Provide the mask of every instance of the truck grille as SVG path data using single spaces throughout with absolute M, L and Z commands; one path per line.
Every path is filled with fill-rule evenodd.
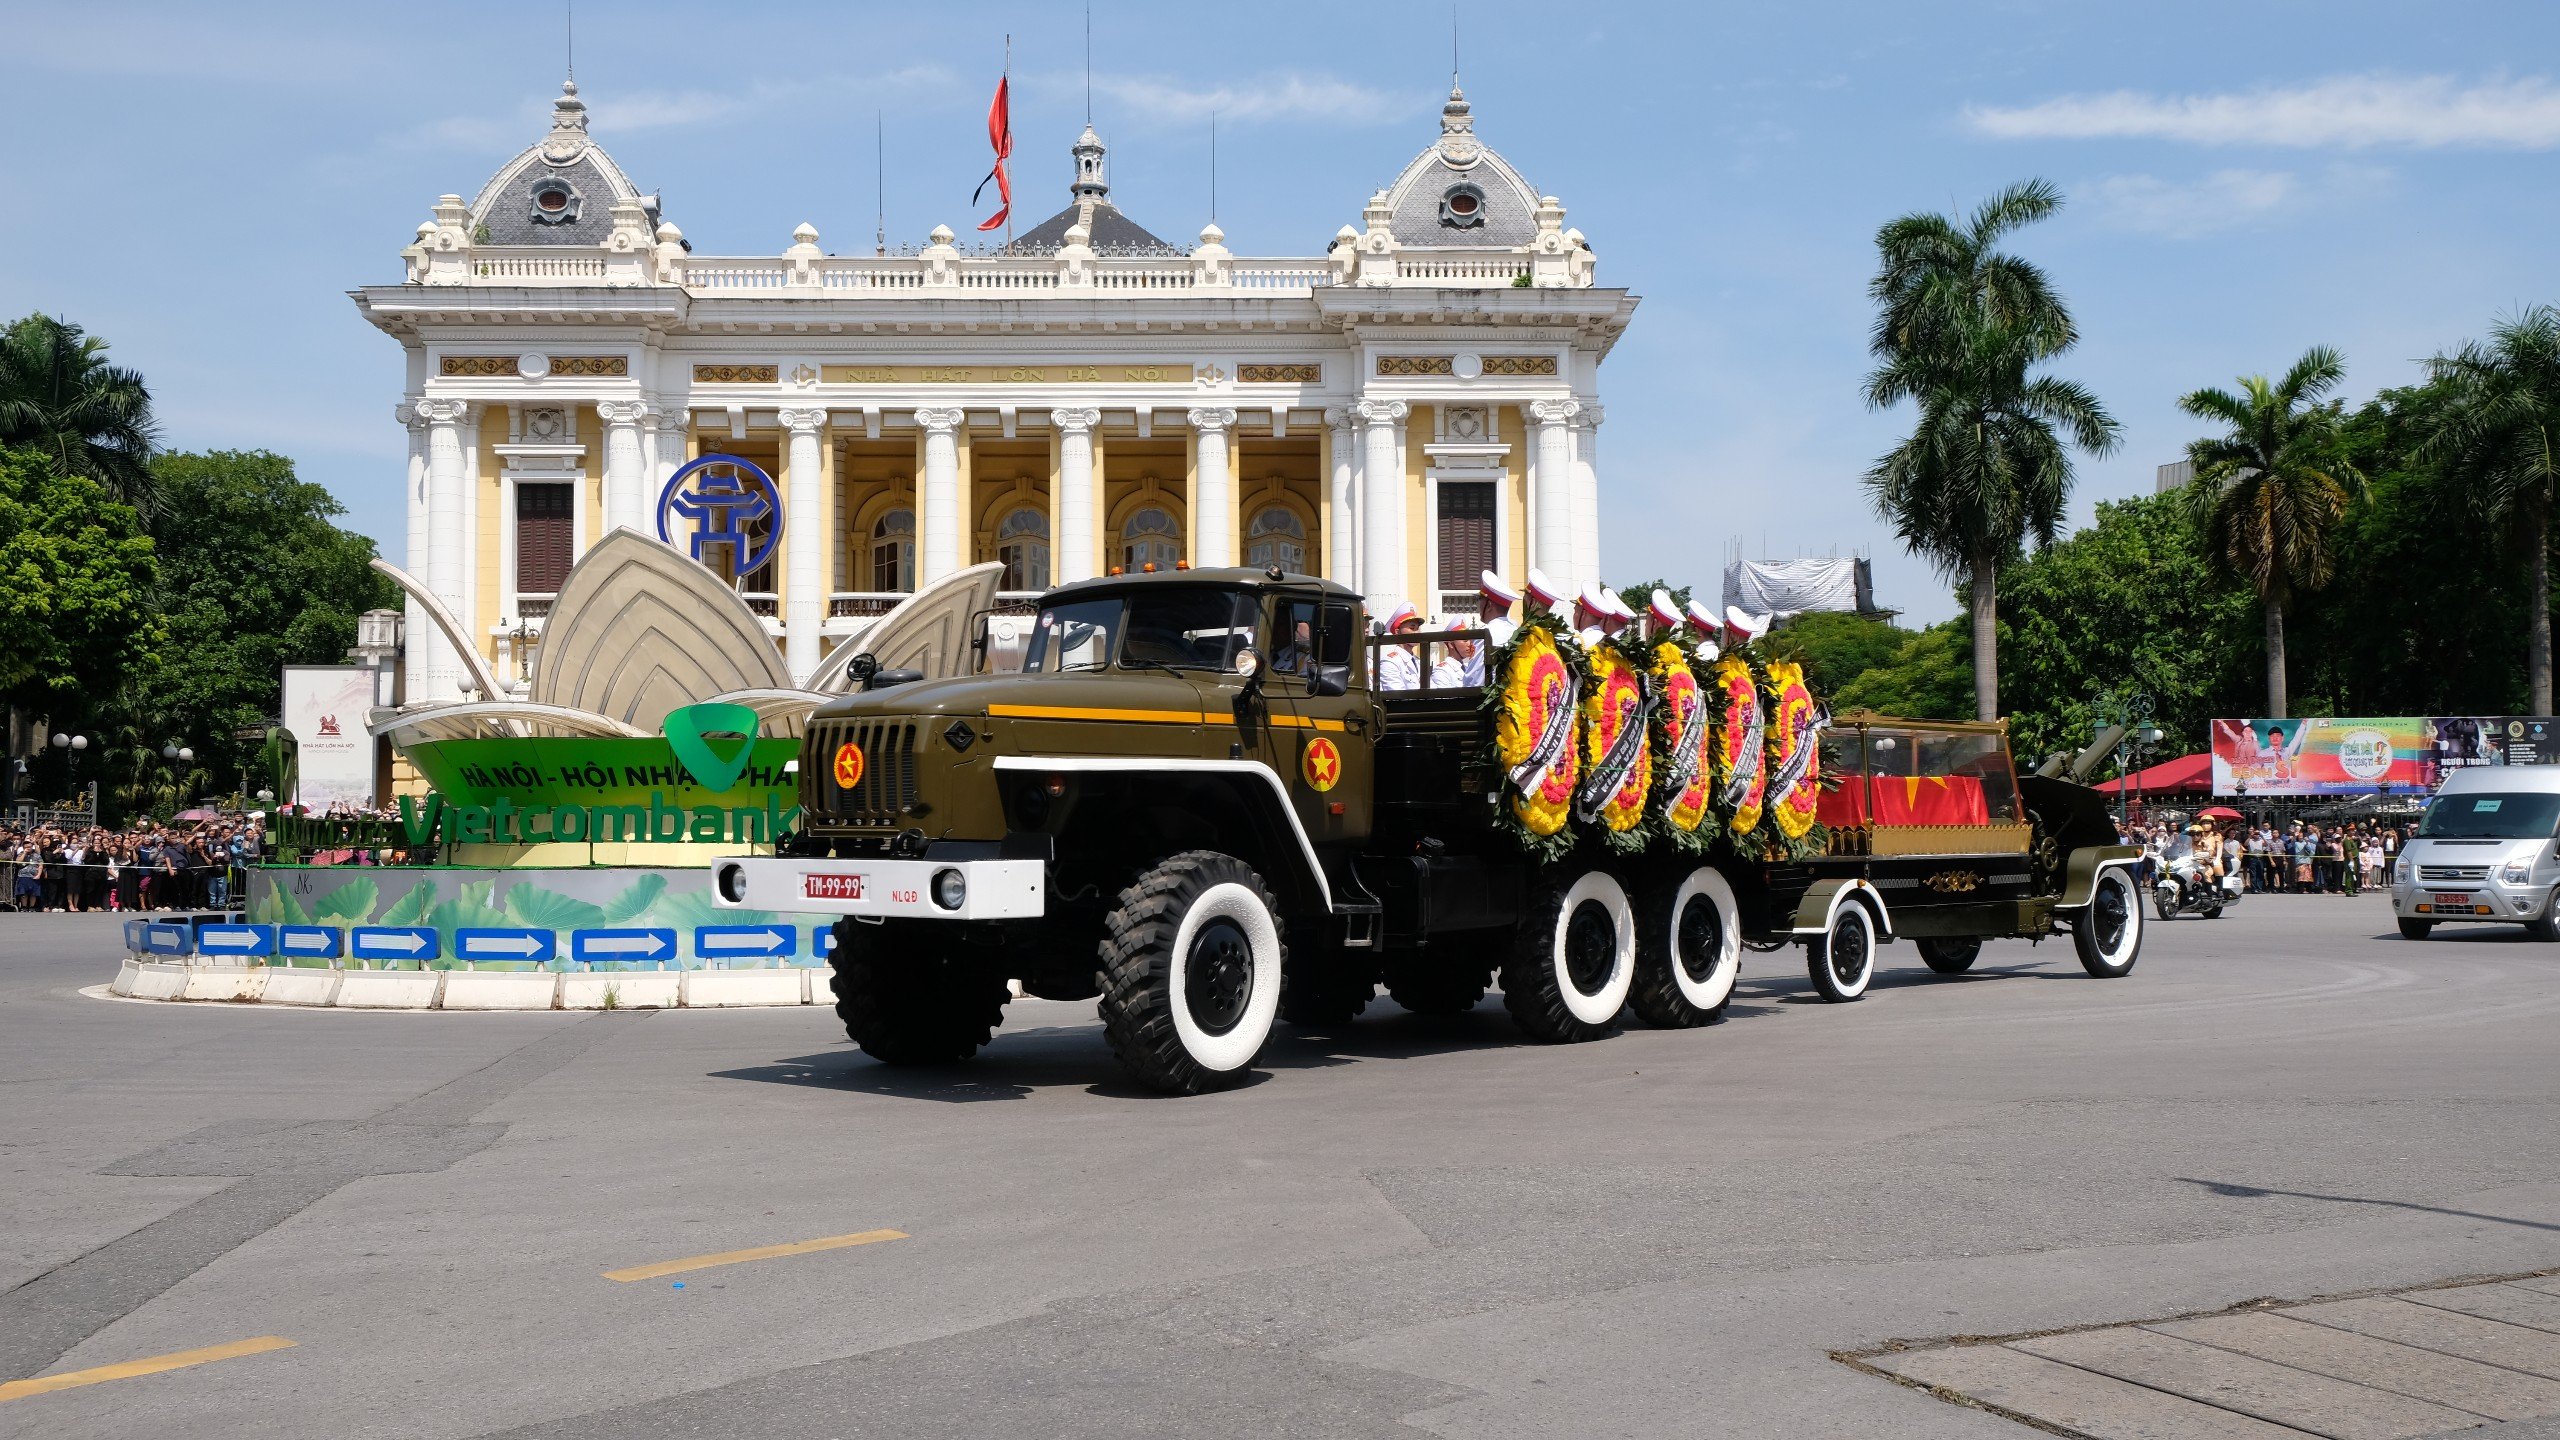
M 2418 866 L 2418 878 L 2423 883 L 2470 882 L 2486 881 L 2490 867 L 2466 865 L 2423 865 Z
M 917 799 L 916 726 L 913 722 L 819 721 L 812 725 L 803 768 L 808 777 L 814 815 L 837 824 L 892 826 Z M 837 784 L 834 758 L 840 748 L 850 741 L 865 757 L 861 774 L 850 789 Z

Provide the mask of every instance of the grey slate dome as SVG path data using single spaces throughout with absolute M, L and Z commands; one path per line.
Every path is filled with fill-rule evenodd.
M 1006 246 L 1006 254 L 1049 255 L 1064 246 L 1068 229 L 1081 224 L 1087 231 L 1086 244 L 1100 254 L 1180 256 L 1185 251 L 1151 234 L 1108 202 L 1104 145 L 1089 123 L 1073 148 L 1077 172 L 1071 205 L 1017 237 Z
M 600 245 L 612 232 L 612 208 L 618 201 L 637 200 L 644 206 L 652 231 L 661 221 L 658 196 L 640 194 L 613 159 L 589 138 L 586 107 L 571 79 L 555 103 L 551 133 L 503 166 L 474 199 L 468 215 L 476 237 L 485 229 L 486 243 L 501 245 Z
M 1454 84 L 1443 110 L 1440 139 L 1410 162 L 1386 191 L 1392 214 L 1388 229 L 1399 245 L 1425 247 L 1525 246 L 1536 237 L 1539 194 L 1505 158 L 1484 145 L 1475 137 L 1470 104 Z

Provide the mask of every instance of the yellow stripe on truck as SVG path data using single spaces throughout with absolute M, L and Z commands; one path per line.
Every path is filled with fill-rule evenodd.
M 994 704 L 987 709 L 991 717 L 1123 721 L 1143 723 L 1190 724 L 1233 723 L 1232 715 L 1213 712 Z M 1346 726 L 1342 720 L 1279 714 L 1268 716 L 1268 723 L 1279 728 L 1310 729 L 1341 732 Z

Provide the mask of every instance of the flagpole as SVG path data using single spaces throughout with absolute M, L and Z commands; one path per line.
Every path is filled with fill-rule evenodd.
M 1008 198 L 1006 209 L 1006 249 L 1009 253 L 1014 238 L 1014 225 L 1011 213 L 1012 207 Z M 1009 96 L 1011 37 L 1009 32 L 1005 38 L 1004 82 Z M 1009 104 L 1006 119 L 1006 149 L 1009 153 L 1011 136 Z

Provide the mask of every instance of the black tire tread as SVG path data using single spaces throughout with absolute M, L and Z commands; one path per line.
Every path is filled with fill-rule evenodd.
M 1490 971 L 1478 964 L 1463 964 L 1444 957 L 1422 956 L 1390 958 L 1385 970 L 1385 987 L 1392 1001 L 1410 1013 L 1429 1016 L 1452 1016 L 1469 1012 L 1483 1000 L 1492 978 Z
M 837 923 L 830 982 L 837 1014 L 851 1040 L 875 1060 L 898 1066 L 946 1064 L 966 1060 L 990 1042 L 1009 994 L 1004 975 L 968 957 L 954 935 L 934 935 L 931 921 L 911 926 L 889 923 L 872 925 L 849 919 Z
M 1831 971 L 1829 957 L 1831 938 L 1829 931 L 1806 944 L 1808 978 L 1819 996 L 1828 1003 L 1840 1004 L 1853 1003 L 1863 999 L 1868 986 L 1872 985 L 1876 960 L 1875 951 L 1881 939 L 1881 929 L 1872 913 L 1860 901 L 1850 900 L 1843 903 L 1834 917 L 1847 913 L 1853 904 L 1866 928 L 1868 948 L 1867 983 L 1855 994 L 1844 993 Z
M 1733 991 L 1728 987 L 1725 999 L 1710 1009 L 1697 1006 L 1683 994 L 1673 973 L 1679 963 L 1674 943 L 1677 918 L 1670 903 L 1690 872 L 1678 871 L 1636 895 L 1637 958 L 1629 996 L 1629 1008 L 1650 1027 L 1666 1029 L 1686 1029 L 1718 1024 L 1725 1019 Z
M 1938 974 L 1953 975 L 1967 973 L 1980 957 L 1981 941 L 1978 937 L 1916 937 L 1912 943 L 1929 969 Z
M 1279 908 L 1258 875 L 1242 861 L 1220 852 L 1201 850 L 1178 853 L 1157 863 L 1120 892 L 1118 905 L 1106 916 L 1098 954 L 1098 1009 L 1108 1044 L 1123 1069 L 1142 1084 L 1166 1094 L 1193 1095 L 1240 1085 L 1254 1069 L 1250 1063 L 1228 1072 L 1210 1071 L 1194 1061 L 1183 1047 L 1171 1013 L 1170 973 L 1172 941 L 1190 904 L 1211 887 L 1232 881 L 1251 888 L 1272 913 L 1275 930 L 1280 928 Z M 1287 979 L 1285 933 L 1283 937 L 1283 984 Z
M 1580 1043 L 1602 1038 L 1616 1031 L 1616 1019 L 1596 1026 L 1578 1019 L 1567 1006 L 1551 955 L 1558 926 L 1563 923 L 1563 896 L 1580 872 L 1567 871 L 1556 879 L 1539 878 L 1533 884 L 1512 944 L 1504 960 L 1500 975 L 1504 1006 L 1517 1026 L 1532 1039 L 1546 1043 Z

